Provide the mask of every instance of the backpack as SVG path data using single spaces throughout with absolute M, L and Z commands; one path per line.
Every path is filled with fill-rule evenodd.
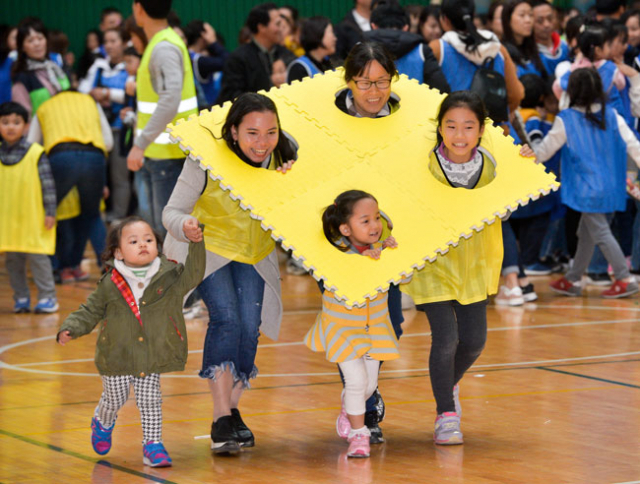
M 470 91 L 475 92 L 482 98 L 490 118 L 497 124 L 503 123 L 508 121 L 508 107 L 506 83 L 504 77 L 498 72 L 493 69 L 495 58 L 489 58 L 476 70 L 470 87 Z

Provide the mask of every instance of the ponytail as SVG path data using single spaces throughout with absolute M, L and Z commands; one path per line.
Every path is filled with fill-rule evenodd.
M 441 15 L 449 20 L 456 31 L 460 36 L 461 40 L 465 45 L 466 52 L 476 52 L 480 44 L 490 41 L 490 38 L 486 38 L 479 33 L 473 22 L 473 18 L 475 11 L 475 6 L 473 1 L 469 0 L 444 0 L 441 9 Z
M 569 107 L 579 107 L 585 109 L 585 117 L 599 128 L 605 131 L 606 127 L 605 112 L 606 98 L 599 72 L 594 68 L 580 68 L 571 73 L 568 84 L 567 91 L 570 100 Z M 591 105 L 598 102 L 601 106 L 600 114 L 597 114 L 591 111 Z
M 582 54 L 591 62 L 595 62 L 595 48 L 598 47 L 602 48 L 607 40 L 607 33 L 605 29 L 597 25 L 593 25 L 591 26 L 583 26 L 580 28 L 580 32 L 577 39 L 578 43 L 578 47 Z

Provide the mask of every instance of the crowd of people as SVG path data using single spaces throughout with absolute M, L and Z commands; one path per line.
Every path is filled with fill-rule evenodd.
M 530 277 L 565 272 L 549 286 L 555 294 L 581 297 L 587 285 L 606 286 L 602 298 L 628 297 L 640 291 L 634 275 L 640 270 L 640 217 L 636 183 L 640 158 L 637 118 L 640 114 L 640 11 L 622 0 L 598 0 L 591 11 L 559 10 L 546 0 L 496 0 L 486 15 L 476 15 L 473 0 L 444 0 L 441 5 L 401 7 L 396 0 L 357 0 L 340 24 L 320 15 L 301 19 L 296 8 L 266 3 L 253 7 L 239 33 L 239 46 L 231 53 L 211 23 L 201 18 L 183 24 L 171 9 L 171 0 L 135 0 L 129 18 L 114 8 L 103 9 L 98 29 L 87 32 L 86 50 L 75 65 L 64 33 L 49 31 L 41 20 L 32 16 L 0 31 L 0 193 L 5 209 L 0 226 L 0 251 L 5 251 L 16 314 L 32 310 L 26 274 L 27 260 L 38 291 L 35 313 L 58 312 L 54 280 L 67 285 L 90 277 L 79 267 L 88 241 L 93 246 L 103 275 L 89 301 L 65 320 L 57 336 L 62 345 L 99 327 L 96 363 L 105 387 L 91 424 L 93 448 L 101 456 L 109 451 L 116 418 L 133 384 L 142 418 L 145 465 L 168 466 L 172 461 L 162 443 L 160 373 L 183 370 L 188 349 L 182 299 L 197 286 L 190 303 L 200 297 L 210 314 L 200 376 L 208 381 L 214 406 L 211 434 L 213 453 L 233 453 L 255 444 L 255 437 L 239 415 L 240 398 L 257 372 L 255 361 L 259 331 L 274 339 L 279 335 L 282 307 L 279 265 L 271 236 L 170 140 L 165 126 L 215 105 L 231 101 L 221 140 L 239 159 L 253 167 L 285 172 L 295 168 L 298 146 L 280 122 L 275 103 L 258 93 L 342 67 L 345 87 L 328 101 L 353 118 L 381 118 L 403 108 L 392 88 L 400 73 L 447 94 L 438 111 L 437 145 L 424 157 L 434 178 L 451 187 L 474 190 L 492 182 L 498 155 L 479 146 L 488 119 L 561 180 L 561 191 L 528 203 L 415 273 L 411 281 L 379 295 L 364 309 L 349 309 L 323 286 L 322 313 L 305 338 L 305 344 L 337 364 L 344 386 L 336 432 L 349 441 L 349 457 L 369 457 L 370 445 L 385 441 L 380 426 L 386 411 L 376 380 L 382 361 L 397 358 L 402 328 L 402 292 L 426 313 L 432 332 L 430 376 L 437 405 L 434 439 L 437 445 L 461 444 L 459 382 L 486 345 L 488 296 L 498 305 L 517 306 L 538 299 Z M 392 224 L 379 209 L 375 196 L 355 188 L 328 202 L 321 222 L 328 242 L 344 252 L 375 258 L 399 245 L 391 234 Z M 290 258 L 285 270 L 300 276 L 307 271 Z

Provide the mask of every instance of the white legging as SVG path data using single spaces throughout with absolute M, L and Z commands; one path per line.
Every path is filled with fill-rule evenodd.
M 377 386 L 380 361 L 371 358 L 367 354 L 362 357 L 357 359 L 339 363 L 345 381 L 344 390 L 344 404 L 347 414 L 352 415 L 364 415 L 366 408 L 366 401 L 374 392 Z

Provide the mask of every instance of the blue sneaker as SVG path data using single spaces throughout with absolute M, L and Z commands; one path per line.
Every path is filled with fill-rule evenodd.
M 525 275 L 530 276 L 536 276 L 549 275 L 553 272 L 553 268 L 537 261 L 536 263 L 529 265 L 524 268 Z
M 105 455 L 111 450 L 111 435 L 114 428 L 115 424 L 109 428 L 105 428 L 97 419 L 96 417 L 93 417 L 91 423 L 92 434 L 91 441 L 94 451 L 100 455 Z
M 30 311 L 30 298 L 26 297 L 27 298 L 19 298 L 15 300 L 14 309 L 13 308 L 14 313 L 29 313 Z
M 54 313 L 58 311 L 59 305 L 56 298 L 48 298 L 39 300 L 37 304 L 34 309 L 34 313 Z
M 143 445 L 143 464 L 152 467 L 172 467 L 172 461 L 162 443 L 151 441 Z

